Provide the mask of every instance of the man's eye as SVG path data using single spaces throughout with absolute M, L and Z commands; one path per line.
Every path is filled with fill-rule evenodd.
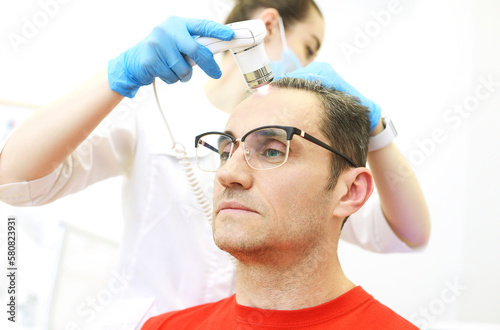
M 231 144 L 229 143 L 225 143 L 227 144 L 220 144 L 218 149 L 221 162 L 222 161 L 227 161 L 230 156 L 231 150 Z
M 223 152 L 221 153 L 220 154 L 220 160 L 223 161 L 227 161 L 229 157 L 229 152 Z
M 278 150 L 274 149 L 266 149 L 264 155 L 267 157 L 273 158 L 278 157 L 282 157 L 286 154 Z

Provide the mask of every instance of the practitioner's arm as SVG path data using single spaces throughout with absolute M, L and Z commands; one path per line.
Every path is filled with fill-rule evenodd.
M 33 180 L 45 176 L 54 170 L 97 126 L 124 97 L 109 89 L 106 71 L 102 71 L 81 86 L 49 104 L 35 111 L 17 128 L 6 143 L 0 155 L 0 184 Z
M 390 226 L 398 237 L 410 247 L 416 247 L 425 245 L 429 239 L 430 233 L 430 216 L 426 201 L 414 172 L 402 154 L 394 143 L 391 143 L 385 147 L 368 153 L 368 161 L 377 189 L 380 199 L 382 209 L 385 217 Z M 384 129 L 382 120 L 372 132 L 372 136 L 376 135 Z
M 193 41 L 193 36 L 197 35 L 227 40 L 234 38 L 234 31 L 229 27 L 212 21 L 171 17 L 154 28 L 147 38 L 109 62 L 108 70 L 100 73 L 77 89 L 36 111 L 17 128 L 6 143 L 0 155 L 0 184 L 27 181 L 43 177 L 55 169 L 84 140 L 124 97 L 134 97 L 138 89 L 142 86 L 151 84 L 156 76 L 168 83 L 180 81 L 189 81 L 193 70 L 182 55 L 188 55 L 209 77 L 220 78 L 221 72 L 209 49 Z

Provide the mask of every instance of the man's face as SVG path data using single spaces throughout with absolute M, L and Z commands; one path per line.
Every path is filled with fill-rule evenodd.
M 270 253 L 289 254 L 303 253 L 326 238 L 332 239 L 332 230 L 339 230 L 340 226 L 333 218 L 332 213 L 339 199 L 337 189 L 327 191 L 326 187 L 330 172 L 330 152 L 298 136 L 294 136 L 291 142 L 288 160 L 282 167 L 266 170 L 257 170 L 250 167 L 245 161 L 242 144 L 238 145 L 232 156 L 218 171 L 215 178 L 214 199 L 214 217 L 213 226 L 215 243 L 222 249 L 240 258 L 253 255 L 266 256 Z M 327 143 L 327 139 L 319 131 L 319 116 L 320 106 L 316 96 L 309 92 L 294 90 L 279 89 L 271 87 L 267 94 L 257 93 L 251 96 L 237 106 L 228 121 L 225 129 L 238 139 L 252 129 L 267 125 L 295 126 Z

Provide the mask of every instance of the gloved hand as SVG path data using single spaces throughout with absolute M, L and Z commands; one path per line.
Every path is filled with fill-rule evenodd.
M 337 90 L 356 97 L 360 100 L 362 105 L 366 106 L 370 111 L 371 132 L 374 129 L 380 120 L 381 114 L 381 108 L 376 104 L 366 98 L 339 76 L 336 72 L 328 63 L 320 62 L 312 62 L 305 67 L 304 67 L 283 76 L 285 77 L 302 78 L 310 81 L 315 80 L 321 81 L 322 85 L 328 88 L 333 88 Z M 275 77 L 277 80 L 279 77 Z
M 114 59 L 110 60 L 108 64 L 108 79 L 110 88 L 123 96 L 133 98 L 141 86 L 150 85 L 156 76 L 170 84 L 179 81 L 185 82 L 190 80 L 192 73 L 192 69 L 183 56 L 183 54 L 188 56 L 208 75 L 213 78 L 221 77 L 221 72 L 210 50 L 194 41 L 193 36 L 200 36 L 217 38 L 226 41 L 234 38 L 234 31 L 229 27 L 209 20 L 183 18 L 174 16 L 169 18 L 159 25 L 143 40 Z

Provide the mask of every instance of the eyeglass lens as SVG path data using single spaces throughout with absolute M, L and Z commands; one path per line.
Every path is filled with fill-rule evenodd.
M 243 145 L 245 158 L 248 164 L 255 169 L 269 169 L 281 166 L 287 160 L 289 145 L 287 138 L 287 133 L 284 129 L 276 128 L 265 128 L 253 132 L 244 137 Z M 224 135 L 215 133 L 209 134 L 203 136 L 198 143 L 197 152 L 197 159 L 198 165 L 202 170 L 209 171 L 217 171 L 219 167 L 223 166 L 236 149 L 231 139 Z

